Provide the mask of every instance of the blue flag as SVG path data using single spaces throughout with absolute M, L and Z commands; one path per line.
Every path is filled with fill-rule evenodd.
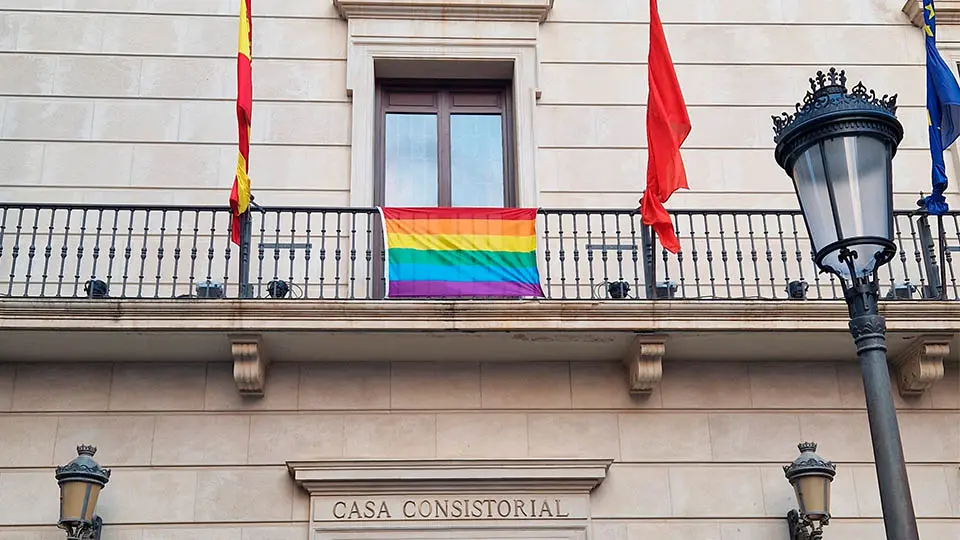
M 949 210 L 944 194 L 948 184 L 943 153 L 960 135 L 960 88 L 952 71 L 942 58 L 936 47 L 936 29 L 934 4 L 933 0 L 923 0 L 926 51 L 927 89 L 927 105 L 930 148 L 932 160 L 932 176 L 933 190 L 931 195 L 919 201 L 931 215 L 942 215 Z

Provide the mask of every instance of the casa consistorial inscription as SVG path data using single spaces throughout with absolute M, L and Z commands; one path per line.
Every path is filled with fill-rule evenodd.
M 459 459 L 455 460 L 383 460 L 287 462 L 292 478 L 310 495 L 310 540 L 390 540 L 363 536 L 371 532 L 445 531 L 444 539 L 417 535 L 422 540 L 450 540 L 449 531 L 461 531 L 463 539 L 477 540 L 477 531 L 487 529 L 525 531 L 523 538 L 547 540 L 582 540 L 590 518 L 590 494 L 603 480 L 612 461 L 584 459 L 537 459 L 481 460 Z M 396 537 L 408 540 L 414 537 Z
M 411 496 L 364 498 L 325 498 L 315 501 L 315 521 L 365 521 L 388 520 L 422 521 L 463 520 L 493 520 L 566 519 L 583 516 L 571 514 L 579 504 L 566 497 L 523 496 L 445 495 L 418 495 Z

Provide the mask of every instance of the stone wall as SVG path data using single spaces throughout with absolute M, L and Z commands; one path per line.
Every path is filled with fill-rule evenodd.
M 237 20 L 236 0 L 110 0 L 0 0 L 0 201 L 224 204 L 235 167 L 235 67 Z M 699 0 L 695 2 L 661 2 L 662 15 L 694 127 L 684 149 L 692 191 L 675 197 L 674 207 L 795 207 L 791 185 L 773 162 L 770 116 L 793 108 L 816 69 L 837 65 L 881 92 L 899 92 L 906 137 L 896 160 L 898 205 L 910 208 L 920 190 L 929 188 L 923 37 L 900 11 L 900 1 L 838 2 L 831 0 Z M 635 204 L 645 177 L 644 105 L 646 98 L 647 7 L 645 1 L 556 0 L 547 22 L 539 27 L 540 99 L 535 110 L 536 182 L 542 207 L 629 207 Z M 251 171 L 258 202 L 267 205 L 346 205 L 350 199 L 351 103 L 346 90 L 347 23 L 339 18 L 330 0 L 257 0 L 254 5 L 255 98 Z
M 290 477 L 284 463 L 289 460 L 459 458 L 590 458 L 615 460 L 606 479 L 591 496 L 591 540 L 689 539 L 694 540 L 786 540 L 785 514 L 795 503 L 780 466 L 794 459 L 798 440 L 818 440 L 821 454 L 839 464 L 833 488 L 834 519 L 826 535 L 836 540 L 882 537 L 882 524 L 862 389 L 856 363 L 708 362 L 665 362 L 662 387 L 647 399 L 629 397 L 622 365 L 615 363 L 282 363 L 271 366 L 264 399 L 244 401 L 238 395 L 228 363 L 0 364 L 0 540 L 55 540 L 63 537 L 55 528 L 58 495 L 52 467 L 70 460 L 80 442 L 98 445 L 97 460 L 114 471 L 98 509 L 107 524 L 103 540 L 307 540 L 308 496 Z M 960 536 L 960 368 L 949 362 L 945 378 L 916 401 L 898 400 L 902 435 L 923 539 L 952 540 Z

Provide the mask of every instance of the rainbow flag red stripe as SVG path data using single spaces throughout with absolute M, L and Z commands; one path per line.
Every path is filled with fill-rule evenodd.
M 250 131 L 252 112 L 252 33 L 251 0 L 240 0 L 239 34 L 237 63 L 238 83 L 238 90 L 236 103 L 238 122 L 238 143 L 239 147 L 236 173 L 230 197 L 230 207 L 233 215 L 232 226 L 232 241 L 240 245 L 240 216 L 248 210 L 250 199 L 249 159 Z
M 454 208 L 381 208 L 387 248 L 387 297 L 543 297 L 536 255 L 536 209 Z

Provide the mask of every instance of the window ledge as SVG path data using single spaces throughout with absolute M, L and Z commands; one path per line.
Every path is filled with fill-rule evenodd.
M 936 4 L 936 23 L 943 24 L 953 25 L 960 24 L 960 0 L 939 0 Z M 923 15 L 922 0 L 908 0 L 902 10 L 914 25 L 921 28 L 923 27 Z
M 553 6 L 554 0 L 409 0 L 402 1 L 391 0 L 334 0 L 334 4 L 343 19 L 359 18 L 390 19 L 475 20 L 516 21 L 543 22 Z

